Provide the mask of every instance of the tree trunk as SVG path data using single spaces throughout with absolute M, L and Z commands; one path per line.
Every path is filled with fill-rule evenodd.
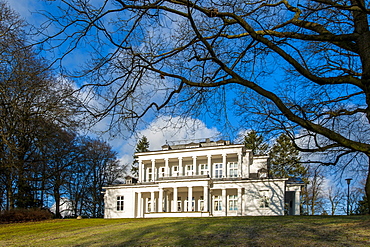
M 370 215 L 370 157 L 368 154 L 368 170 L 366 182 L 365 187 L 365 193 L 367 198 L 368 208 L 369 212 L 368 212 Z
M 61 218 L 60 209 L 60 194 L 58 190 L 54 190 L 55 207 L 55 217 L 57 218 Z

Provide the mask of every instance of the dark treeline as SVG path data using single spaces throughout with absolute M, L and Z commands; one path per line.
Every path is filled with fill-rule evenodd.
M 0 210 L 9 210 L 17 208 L 46 208 L 51 202 L 59 205 L 62 198 L 67 198 L 73 205 L 74 215 L 88 215 L 92 217 L 101 217 L 103 213 L 103 198 L 101 192 L 102 186 L 111 183 L 122 174 L 122 169 L 112 148 L 104 141 L 77 134 L 83 126 L 83 108 L 78 96 L 74 92 L 72 84 L 65 79 L 56 77 L 49 67 L 45 60 L 35 53 L 33 48 L 27 45 L 27 36 L 24 31 L 25 23 L 4 2 L 0 1 L 0 173 Z M 60 217 L 60 209 L 56 207 L 56 216 Z

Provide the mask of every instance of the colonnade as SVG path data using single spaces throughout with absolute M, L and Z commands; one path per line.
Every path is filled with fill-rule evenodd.
M 221 215 L 225 216 L 231 213 L 235 215 L 242 215 L 243 210 L 242 203 L 242 188 L 228 188 L 210 189 L 209 185 L 203 186 L 197 186 L 163 188 L 159 188 L 146 192 L 136 192 L 137 204 L 137 212 L 136 217 L 143 217 L 145 213 L 161 213 L 165 212 L 169 213 L 192 212 L 190 211 L 203 212 L 209 212 L 213 214 Z M 231 211 L 228 204 L 230 195 L 235 196 L 235 206 Z M 222 197 L 217 201 L 222 204 L 218 207 L 214 207 L 216 206 L 214 199 L 217 196 Z M 180 202 L 181 206 L 178 206 Z
M 215 164 L 220 165 L 219 172 L 224 177 L 228 177 L 232 176 L 239 177 L 243 176 L 242 161 L 242 152 L 231 154 L 226 153 L 219 155 L 203 155 L 197 156 L 197 155 L 172 158 L 166 157 L 147 160 L 139 160 L 138 182 L 153 182 L 157 180 L 161 177 L 174 177 L 181 176 L 204 175 L 208 175 L 211 177 L 216 177 L 216 171 Z M 238 167 L 235 167 L 235 173 L 230 173 L 228 166 L 228 156 L 233 157 L 230 159 L 236 162 Z M 186 168 L 190 164 L 192 167 L 191 174 L 187 174 Z M 158 168 L 164 168 L 163 174 Z M 215 160 L 220 161 L 216 164 Z M 151 172 L 147 171 L 151 168 Z M 172 164 L 170 166 L 170 160 Z M 204 168 L 201 167 L 203 164 Z

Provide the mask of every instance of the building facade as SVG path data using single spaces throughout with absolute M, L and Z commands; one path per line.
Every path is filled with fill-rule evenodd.
M 105 218 L 184 217 L 234 216 L 285 215 L 283 214 L 300 215 L 300 195 L 302 183 L 296 180 L 292 181 L 285 178 L 268 178 L 268 156 L 254 156 L 251 150 L 246 150 L 242 144 L 231 144 L 227 141 L 220 141 L 214 142 L 207 139 L 205 142 L 171 146 L 163 145 L 162 150 L 136 153 L 139 164 L 138 179 L 126 179 L 126 184 L 114 185 L 105 187 Z

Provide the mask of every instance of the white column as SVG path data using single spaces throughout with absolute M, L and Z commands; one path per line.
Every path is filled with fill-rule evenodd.
M 150 160 L 152 161 L 152 181 L 155 181 L 156 180 L 155 175 L 155 159 Z
M 222 189 L 222 212 L 224 216 L 227 216 L 227 198 L 226 189 Z
M 192 186 L 189 186 L 188 189 L 188 211 L 192 211 Z
M 242 154 L 240 153 L 238 153 L 238 177 L 242 177 L 243 176 L 242 169 Z
M 227 172 L 227 169 L 226 164 L 227 166 L 226 161 L 227 156 L 226 154 L 222 154 L 222 159 L 223 157 L 222 161 L 223 165 L 222 171 L 223 177 L 227 177 L 226 170 Z
M 182 157 L 177 158 L 179 159 L 179 176 L 183 176 L 183 167 L 182 163 L 183 159 Z
M 151 193 L 151 211 L 152 213 L 155 212 L 155 208 L 154 206 L 155 202 L 154 204 L 155 198 L 155 194 L 153 190 Z
M 141 217 L 144 218 L 145 210 L 145 206 L 146 208 L 145 204 L 145 200 L 142 196 L 141 198 L 140 203 L 141 204 L 140 213 Z
M 238 188 L 237 190 L 238 200 L 238 210 L 237 215 L 241 215 L 243 214 L 242 207 L 242 188 Z
M 167 158 L 163 159 L 165 160 L 165 177 L 169 177 L 170 176 L 169 171 L 169 159 Z
M 295 191 L 294 210 L 294 215 L 300 215 L 300 191 L 296 190 L 298 191 Z
M 165 202 L 164 209 L 165 207 L 165 212 L 170 212 L 169 205 L 168 201 L 169 203 L 169 195 L 168 190 L 165 190 L 164 193 L 165 193 L 164 198 L 165 196 Z
M 137 192 L 137 218 L 141 218 L 142 216 L 142 205 L 141 201 L 142 203 L 141 199 L 142 200 L 141 196 L 141 192 Z
M 158 212 L 163 212 L 163 188 L 159 188 L 158 204 Z
M 207 212 L 208 210 L 208 201 L 209 197 L 208 192 L 208 186 L 204 186 L 203 189 L 204 190 L 203 192 L 204 206 L 204 210 L 202 211 Z
M 174 187 L 173 190 L 173 207 L 171 211 L 172 212 L 177 212 L 177 206 L 178 192 L 177 187 Z
M 137 202 L 135 206 L 136 210 L 136 218 L 141 218 L 140 210 L 141 206 L 141 200 L 140 202 L 141 198 L 141 192 L 136 192 L 137 197 L 137 201 L 135 202 Z
M 212 155 L 207 155 L 207 160 L 209 172 L 209 177 L 213 177 L 212 169 L 211 156 Z
M 192 175 L 197 175 L 197 164 L 196 166 L 197 160 L 197 156 L 193 156 L 192 159 L 193 157 L 193 168 Z
M 143 171 L 142 162 L 143 161 L 139 160 L 138 165 L 138 181 L 141 182 L 142 182 L 143 176 L 142 171 L 143 173 L 142 169 Z

